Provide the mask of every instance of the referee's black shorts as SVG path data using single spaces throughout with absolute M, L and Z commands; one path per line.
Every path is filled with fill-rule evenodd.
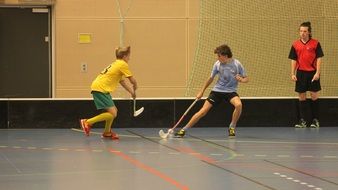
M 316 80 L 312 82 L 312 79 L 316 72 L 317 71 L 307 71 L 297 70 L 297 71 L 296 75 L 297 79 L 295 87 L 295 91 L 299 93 L 303 93 L 307 91 L 316 92 L 320 91 L 321 90 L 320 79 Z

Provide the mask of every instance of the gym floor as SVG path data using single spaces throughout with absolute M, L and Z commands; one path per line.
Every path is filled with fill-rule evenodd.
M 226 137 L 226 128 L 193 128 L 189 130 L 187 136 L 182 139 L 175 138 L 161 139 L 158 135 L 159 128 L 119 128 L 114 130 L 120 135 L 120 140 L 115 141 L 99 138 L 103 129 L 94 129 L 88 138 L 78 129 L 0 129 L 0 190 L 6 190 L 23 189 L 27 190 L 46 189 L 50 190 L 71 189 L 91 190 L 96 189 L 131 190 L 137 189 L 152 190 L 164 189 L 169 190 L 181 189 L 188 190 L 204 190 L 208 189 L 217 190 L 241 190 L 245 189 L 256 190 L 301 190 L 338 190 L 338 127 L 325 127 L 318 129 L 297 129 L 289 127 L 250 127 L 242 128 L 238 127 L 237 136 L 233 138 Z

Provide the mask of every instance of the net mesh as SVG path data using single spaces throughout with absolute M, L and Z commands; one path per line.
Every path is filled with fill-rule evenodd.
M 288 57 L 292 42 L 299 38 L 298 31 L 300 24 L 305 21 L 310 21 L 312 24 L 312 36 L 320 41 L 324 52 L 323 63 L 321 73 L 321 83 L 322 87 L 321 96 L 338 96 L 338 64 L 336 64 L 338 53 L 338 27 L 337 23 L 338 19 L 338 1 L 332 0 L 327 1 L 323 0 L 301 0 L 297 1 L 289 0 L 282 1 L 278 0 L 263 0 L 259 1 L 245 0 L 240 1 L 230 0 L 201 0 L 200 13 L 200 21 L 198 43 L 194 58 L 192 70 L 190 74 L 186 96 L 195 96 L 210 75 L 212 67 L 216 59 L 216 55 L 213 54 L 213 50 L 218 46 L 225 43 L 231 47 L 234 57 L 240 61 L 246 70 L 250 82 L 246 84 L 240 84 L 238 91 L 241 96 L 250 97 L 293 97 L 296 95 L 294 91 L 294 82 L 291 81 L 290 72 L 290 61 Z M 208 92 L 213 86 L 213 84 L 209 86 Z

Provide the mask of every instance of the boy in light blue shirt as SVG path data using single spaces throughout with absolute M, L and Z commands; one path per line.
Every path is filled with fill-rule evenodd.
M 199 93 L 197 94 L 196 98 L 201 99 L 205 91 L 208 87 L 213 81 L 216 75 L 218 75 L 218 79 L 216 83 L 205 102 L 202 108 L 196 113 L 192 117 L 188 123 L 182 129 L 175 133 L 175 137 L 184 137 L 186 130 L 194 125 L 204 116 L 205 116 L 212 107 L 224 101 L 228 101 L 234 106 L 234 110 L 232 116 L 232 120 L 229 126 L 228 133 L 229 131 L 229 136 L 235 136 L 235 130 L 237 122 L 241 114 L 242 110 L 242 103 L 240 98 L 237 92 L 238 83 L 248 83 L 248 78 L 242 65 L 237 59 L 232 58 L 232 54 L 231 50 L 229 46 L 224 44 L 218 47 L 214 51 L 214 53 L 217 54 L 218 58 L 213 67 L 211 75 L 207 80 Z

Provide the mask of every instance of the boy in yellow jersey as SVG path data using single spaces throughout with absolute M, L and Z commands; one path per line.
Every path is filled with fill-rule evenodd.
M 81 119 L 80 124 L 85 134 L 89 137 L 91 126 L 98 122 L 105 121 L 105 128 L 102 136 L 103 138 L 120 139 L 116 133 L 112 132 L 111 128 L 113 121 L 117 116 L 117 109 L 111 97 L 110 93 L 114 91 L 120 82 L 121 86 L 129 92 L 133 98 L 136 98 L 136 94 L 137 84 L 136 80 L 129 69 L 128 62 L 130 58 L 130 46 L 126 47 L 120 47 L 115 50 L 116 60 L 102 71 L 91 84 L 91 93 L 93 97 L 95 105 L 98 110 L 104 110 L 104 112 L 98 115 L 88 119 Z M 128 78 L 133 87 L 131 87 L 124 81 L 124 78 Z

